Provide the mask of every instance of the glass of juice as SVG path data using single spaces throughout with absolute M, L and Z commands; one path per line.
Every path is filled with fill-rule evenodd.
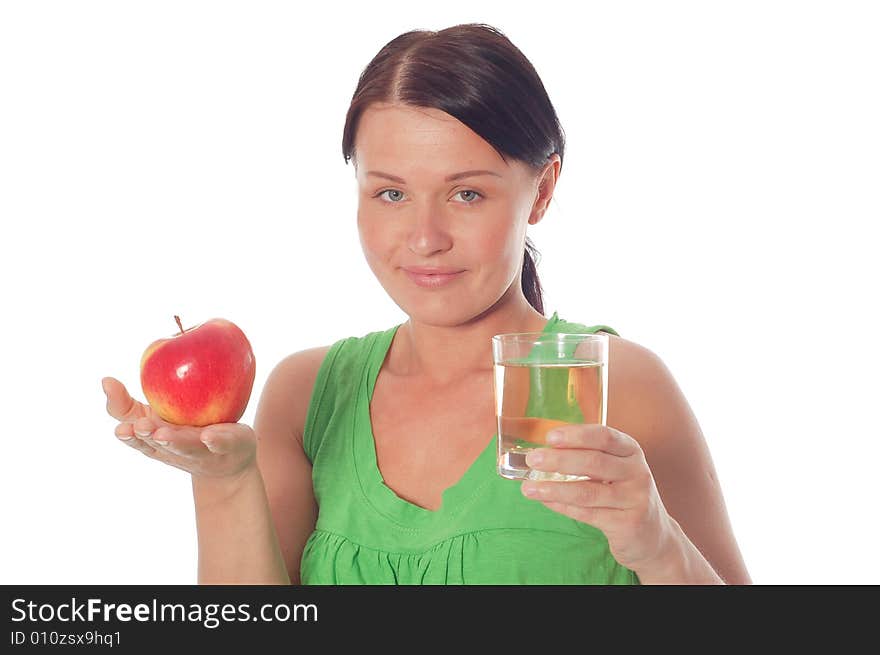
M 589 477 L 533 470 L 525 463 L 527 452 L 546 445 L 546 434 L 553 428 L 568 424 L 591 423 L 605 425 L 607 408 L 608 336 L 603 334 L 571 334 L 542 332 L 493 335 L 494 380 L 497 427 L 497 473 L 504 477 L 514 479 L 557 480 L 581 480 Z

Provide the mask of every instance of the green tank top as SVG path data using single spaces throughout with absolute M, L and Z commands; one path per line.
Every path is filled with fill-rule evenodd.
M 313 487 L 319 510 L 316 526 L 305 545 L 300 568 L 302 584 L 544 584 L 640 584 L 635 573 L 619 564 L 611 555 L 605 535 L 596 528 L 553 511 L 521 494 L 521 481 L 506 479 L 496 473 L 496 435 L 486 435 L 486 447 L 458 481 L 443 492 L 441 508 L 433 512 L 403 499 L 384 483 L 377 462 L 369 410 L 373 388 L 398 326 L 384 331 L 334 342 L 321 364 L 309 405 L 303 437 L 305 451 L 312 464 Z M 561 320 L 554 312 L 543 331 L 571 333 L 616 332 L 605 325 L 586 326 Z

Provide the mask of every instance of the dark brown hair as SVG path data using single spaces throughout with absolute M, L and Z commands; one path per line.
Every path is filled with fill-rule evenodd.
M 485 24 L 462 24 L 438 31 L 416 30 L 404 33 L 387 43 L 363 70 L 346 116 L 342 146 L 346 164 L 354 155 L 354 142 L 360 116 L 369 105 L 376 102 L 404 104 L 417 107 L 438 109 L 456 118 L 493 146 L 505 162 L 509 158 L 527 163 L 537 174 L 554 152 L 564 158 L 565 136 L 553 106 L 534 67 L 519 49 L 498 29 Z M 527 301 L 543 315 L 542 288 L 537 276 L 536 261 L 538 254 L 530 240 L 526 239 L 521 279 L 522 288 Z

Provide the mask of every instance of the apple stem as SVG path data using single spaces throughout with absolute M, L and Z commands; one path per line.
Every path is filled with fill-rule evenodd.
M 180 330 L 180 333 L 183 334 L 185 332 L 182 326 L 179 316 L 175 315 L 174 318 Z

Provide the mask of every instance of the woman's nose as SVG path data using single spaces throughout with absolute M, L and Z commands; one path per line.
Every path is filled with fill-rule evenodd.
M 452 239 L 445 224 L 445 220 L 440 213 L 430 208 L 421 208 L 413 215 L 413 222 L 408 237 L 408 248 L 415 254 L 426 257 L 437 252 L 448 250 L 452 245 Z

